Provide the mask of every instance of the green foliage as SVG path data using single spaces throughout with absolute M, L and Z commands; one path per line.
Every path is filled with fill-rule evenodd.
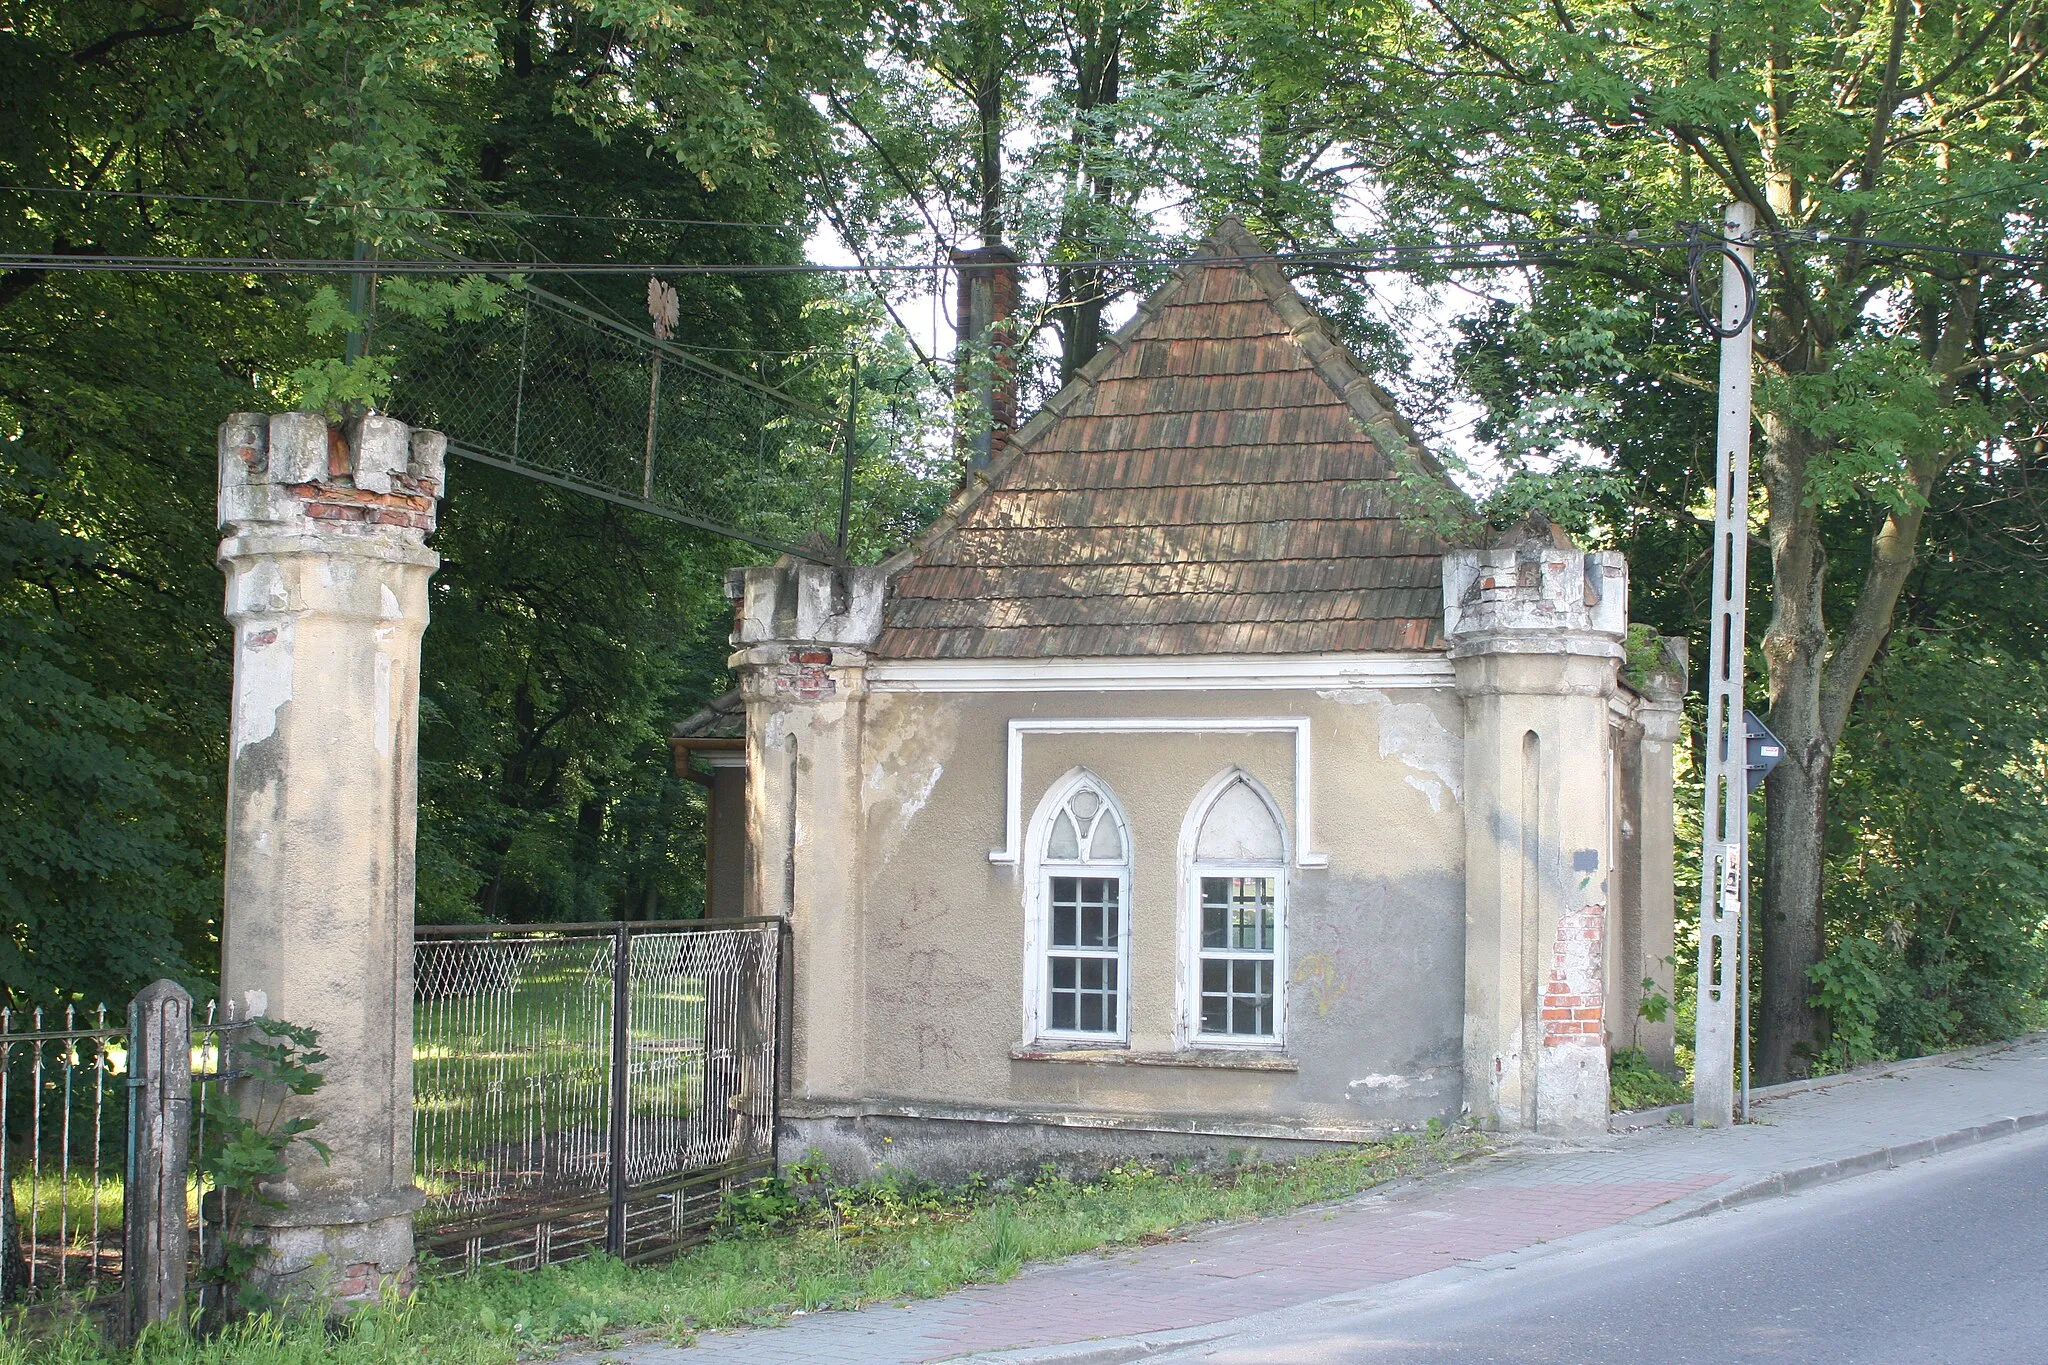
M 1630 684 L 1640 689 L 1647 686 L 1650 676 L 1665 666 L 1666 660 L 1663 638 L 1653 627 L 1639 623 L 1632 623 L 1629 627 L 1623 645 L 1625 653 L 1621 674 Z
M 1658 1023 L 1664 1022 L 1671 1012 L 1672 1002 L 1662 990 L 1654 977 L 1645 975 L 1641 983 L 1642 994 L 1637 1007 L 1638 1015 L 1649 1022 Z
M 80 594 L 82 581 L 104 563 L 104 551 L 49 517 L 42 492 L 55 473 L 53 464 L 17 442 L 0 445 L 0 830 L 0 991 L 16 1010 L 82 995 L 85 1003 L 120 1002 L 128 982 L 182 968 L 168 890 L 182 886 L 193 862 L 179 845 L 172 803 L 191 778 L 142 747 L 141 736 L 160 717 L 132 697 L 102 695 L 83 672 L 75 645 L 82 626 L 67 608 Z
M 1816 999 L 1831 1018 L 1830 1061 L 1838 1067 L 1876 1058 L 1916 1055 L 2006 1036 L 2034 1025 L 2048 974 L 2048 788 L 2043 664 L 1966 634 L 1916 629 L 1897 633 L 1868 683 L 1836 766 L 1827 901 L 1832 950 L 1812 972 Z
M 1880 1057 L 1878 1030 L 1882 1007 L 1896 997 L 1895 979 L 1904 975 L 1903 964 L 1880 943 L 1851 935 L 1840 940 L 1823 960 L 1808 971 L 1814 985 L 1812 1000 L 1827 1012 L 1831 1027 L 1832 1062 L 1837 1069 Z
M 391 398 L 398 356 L 390 351 L 371 351 L 348 360 L 324 356 L 294 370 L 284 400 L 295 408 L 319 412 L 333 420 L 385 406 Z M 446 280 L 397 277 L 384 281 L 377 291 L 377 306 L 440 333 L 452 324 L 479 322 L 502 314 L 507 293 L 523 284 L 517 276 L 506 285 L 479 275 Z M 332 339 L 344 333 L 368 331 L 372 318 L 358 315 L 333 285 L 316 288 L 307 305 L 307 329 L 312 337 Z
M 330 1148 L 310 1135 L 318 1121 L 289 1111 L 291 1098 L 312 1095 L 325 1083 L 319 1068 L 327 1059 L 314 1030 L 275 1019 L 259 1018 L 224 1031 L 223 1052 L 235 1064 L 226 1086 L 208 1083 L 200 1087 L 202 1144 L 194 1162 L 218 1200 L 218 1262 L 205 1268 L 206 1277 L 228 1289 L 238 1313 L 273 1312 L 278 1306 L 249 1282 L 264 1253 L 246 1234 L 252 1212 L 285 1206 L 267 1187 L 286 1172 L 291 1149 L 302 1144 L 326 1163 Z
M 0 167 L 8 184 L 290 200 L 289 206 L 14 193 L 0 196 L 0 241 L 12 250 L 97 254 L 485 258 L 797 259 L 810 216 L 797 168 L 821 126 L 805 92 L 859 66 L 864 9 L 766 0 L 684 5 L 365 0 L 329 5 L 219 4 L 141 13 L 127 0 L 39 0 L 16 8 L 0 58 L 9 117 L 0 120 Z M 215 957 L 230 661 L 215 558 L 213 430 L 228 413 L 303 404 L 335 415 L 388 401 L 447 353 L 504 323 L 524 279 L 382 277 L 358 318 L 343 287 L 283 277 L 15 273 L 0 281 L 0 440 L 7 440 L 4 529 L 42 538 L 11 556 L 0 609 L 4 915 L 0 979 L 17 1002 L 63 990 L 116 1000 L 158 974 L 209 975 Z M 720 570 L 757 552 L 458 462 L 444 503 L 424 671 L 419 889 L 422 919 L 691 915 L 701 903 L 701 791 L 674 776 L 662 733 L 727 686 Z M 849 338 L 889 382 L 868 381 L 853 533 L 857 552 L 871 558 L 927 517 L 950 481 L 950 467 L 923 455 L 932 392 L 894 379 L 913 360 L 897 338 L 868 343 L 876 310 L 828 280 L 686 279 L 676 342 L 827 405 L 843 394 Z M 740 496 L 721 513 L 799 539 L 826 520 L 837 472 L 753 445 L 774 414 L 756 420 L 745 448 L 710 452 Z M 578 302 L 634 324 L 645 279 L 566 283 Z M 549 398 L 500 363 L 465 399 L 481 411 Z M 590 378 L 567 363 L 549 381 L 558 394 Z M 533 212 L 533 218 L 449 215 L 442 207 Z M 348 332 L 369 338 L 363 359 L 341 358 Z
M 1690 1087 L 1654 1068 L 1640 1049 L 1624 1048 L 1615 1050 L 1610 1058 L 1610 1110 L 1614 1112 L 1632 1111 L 1688 1103 L 1691 1099 Z

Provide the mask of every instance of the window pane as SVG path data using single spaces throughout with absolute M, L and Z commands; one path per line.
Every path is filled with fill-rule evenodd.
M 1082 996 L 1080 1000 L 1080 1021 L 1078 1026 L 1082 1031 L 1099 1032 L 1103 1030 L 1101 1001 L 1100 993 L 1090 993 Z
M 1056 819 L 1048 842 L 1047 856 L 1052 859 L 1078 861 L 1080 856 L 1079 835 L 1071 817 L 1064 809 Z
M 1202 944 L 1203 948 L 1220 949 L 1228 947 L 1228 920 L 1231 879 L 1206 877 L 1201 880 L 1202 900 Z
M 1101 805 L 1100 795 L 1091 789 L 1084 788 L 1072 796 L 1068 805 L 1075 818 L 1084 825 L 1093 818 Z
M 1052 945 L 1058 947 L 1079 946 L 1077 923 L 1077 907 L 1072 904 L 1054 904 L 1053 911 L 1053 922 Z
M 1090 860 L 1102 862 L 1119 862 L 1124 858 L 1123 840 L 1114 814 L 1105 810 L 1098 822 L 1092 836 L 1089 853 Z
M 1274 964 L 1269 960 L 1248 959 L 1226 960 L 1207 959 L 1201 965 L 1200 1027 L 1203 1033 L 1267 1038 L 1274 1034 Z
M 1089 878 L 1072 880 L 1077 889 L 1074 896 L 1079 912 L 1079 938 L 1069 940 L 1054 940 L 1058 943 L 1075 946 L 1113 948 L 1117 946 L 1119 934 L 1119 883 L 1116 879 Z
M 1118 963 L 1112 958 L 1055 957 L 1049 958 L 1051 983 L 1049 994 L 1048 1027 L 1055 1030 L 1113 1034 L 1119 1028 L 1120 994 Z
M 1230 925 L 1230 947 L 1242 951 L 1272 951 L 1274 946 L 1273 903 L 1273 882 L 1271 878 L 1232 878 Z

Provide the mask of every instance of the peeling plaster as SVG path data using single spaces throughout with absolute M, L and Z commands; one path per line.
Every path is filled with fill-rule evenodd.
M 1440 813 L 1442 808 L 1443 787 L 1439 782 L 1411 775 L 1404 776 L 1403 780 L 1405 784 L 1422 793 L 1427 799 L 1433 813 Z
M 920 727 L 884 724 L 871 726 L 867 734 L 868 745 L 863 757 L 863 806 L 877 838 L 877 866 L 888 865 L 907 836 L 915 819 L 926 809 L 954 753 L 951 737 L 940 739 Z
M 1447 788 L 1454 803 L 1462 804 L 1463 736 L 1447 729 L 1434 708 L 1425 702 L 1394 702 L 1383 690 L 1347 688 L 1318 690 L 1318 697 L 1344 704 L 1375 706 L 1379 722 L 1379 756 L 1394 758 L 1421 775 L 1405 780 L 1429 799 L 1432 811 L 1441 811 L 1441 792 Z
M 900 828 L 906 833 L 909 823 L 927 803 L 943 772 L 943 764 L 934 766 L 931 772 L 917 792 L 902 802 L 898 819 Z
M 1401 1090 L 1406 1088 L 1410 1083 L 1407 1078 L 1393 1074 L 1370 1074 L 1364 1077 L 1351 1082 L 1348 1088 L 1384 1089 Z
M 398 599 L 389 584 L 380 584 L 380 614 L 386 619 L 396 619 L 402 617 L 403 613 Z
M 294 664 L 291 621 L 287 618 L 275 627 L 245 635 L 237 663 L 238 682 L 232 728 L 234 751 L 237 756 L 250 746 L 264 742 L 277 731 L 277 711 L 292 700 Z

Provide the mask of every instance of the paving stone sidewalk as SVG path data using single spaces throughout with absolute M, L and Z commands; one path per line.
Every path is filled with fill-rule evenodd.
M 1631 1221 L 1659 1222 L 2048 1122 L 2048 1038 L 2038 1037 L 2003 1050 L 1970 1054 L 1759 1102 L 1755 1123 L 1722 1130 L 1650 1126 L 1574 1146 L 1523 1145 L 1475 1164 L 1338 1204 L 1251 1223 L 1205 1229 L 1171 1243 L 1099 1254 L 1026 1270 L 1004 1285 L 972 1287 L 935 1300 L 800 1317 L 786 1327 L 706 1334 L 695 1347 L 638 1345 L 583 1358 L 643 1365 L 698 1365 L 729 1357 L 765 1365 L 923 1362 L 1181 1330 L 1296 1306 Z

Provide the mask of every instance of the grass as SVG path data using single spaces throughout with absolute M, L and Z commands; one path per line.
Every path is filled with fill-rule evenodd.
M 1610 1063 L 1610 1112 L 1622 1112 L 1689 1103 L 1693 1098 L 1690 1086 L 1654 1068 L 1640 1049 L 1617 1049 L 1612 1055 Z
M 75 1169 L 67 1179 L 58 1173 L 46 1172 L 32 1180 L 29 1175 L 9 1172 L 20 1234 L 48 1240 L 56 1237 L 61 1229 L 74 1239 L 91 1231 L 96 1206 L 102 1230 L 118 1230 L 122 1223 L 124 1186 L 119 1171 L 102 1176 L 97 1183 Z
M 116 1358 L 146 1365 L 367 1365 L 400 1359 L 443 1365 L 501 1365 L 550 1353 L 567 1341 L 608 1347 L 630 1333 L 683 1341 L 701 1329 L 776 1322 L 790 1314 L 930 1297 L 969 1283 L 1005 1281 L 1024 1264 L 1115 1246 L 1161 1242 L 1197 1224 L 1267 1215 L 1342 1197 L 1486 1150 L 1480 1134 L 1459 1132 L 1395 1139 L 1278 1165 L 1246 1164 L 1218 1175 L 1126 1165 L 1085 1183 L 1047 1173 L 1028 1183 L 982 1182 L 946 1191 L 894 1174 L 848 1188 L 817 1181 L 764 1186 L 731 1203 L 724 1233 L 664 1266 L 636 1270 L 602 1258 L 536 1272 L 487 1272 L 460 1278 L 433 1275 L 403 1304 L 360 1312 L 332 1332 L 311 1321 L 250 1320 L 208 1341 L 166 1332 L 147 1336 L 134 1354 L 110 1355 L 82 1319 L 30 1335 L 18 1320 L 0 1330 L 0 1365 L 110 1365 Z M 820 1173 L 801 1164 L 791 1174 L 800 1181 Z

